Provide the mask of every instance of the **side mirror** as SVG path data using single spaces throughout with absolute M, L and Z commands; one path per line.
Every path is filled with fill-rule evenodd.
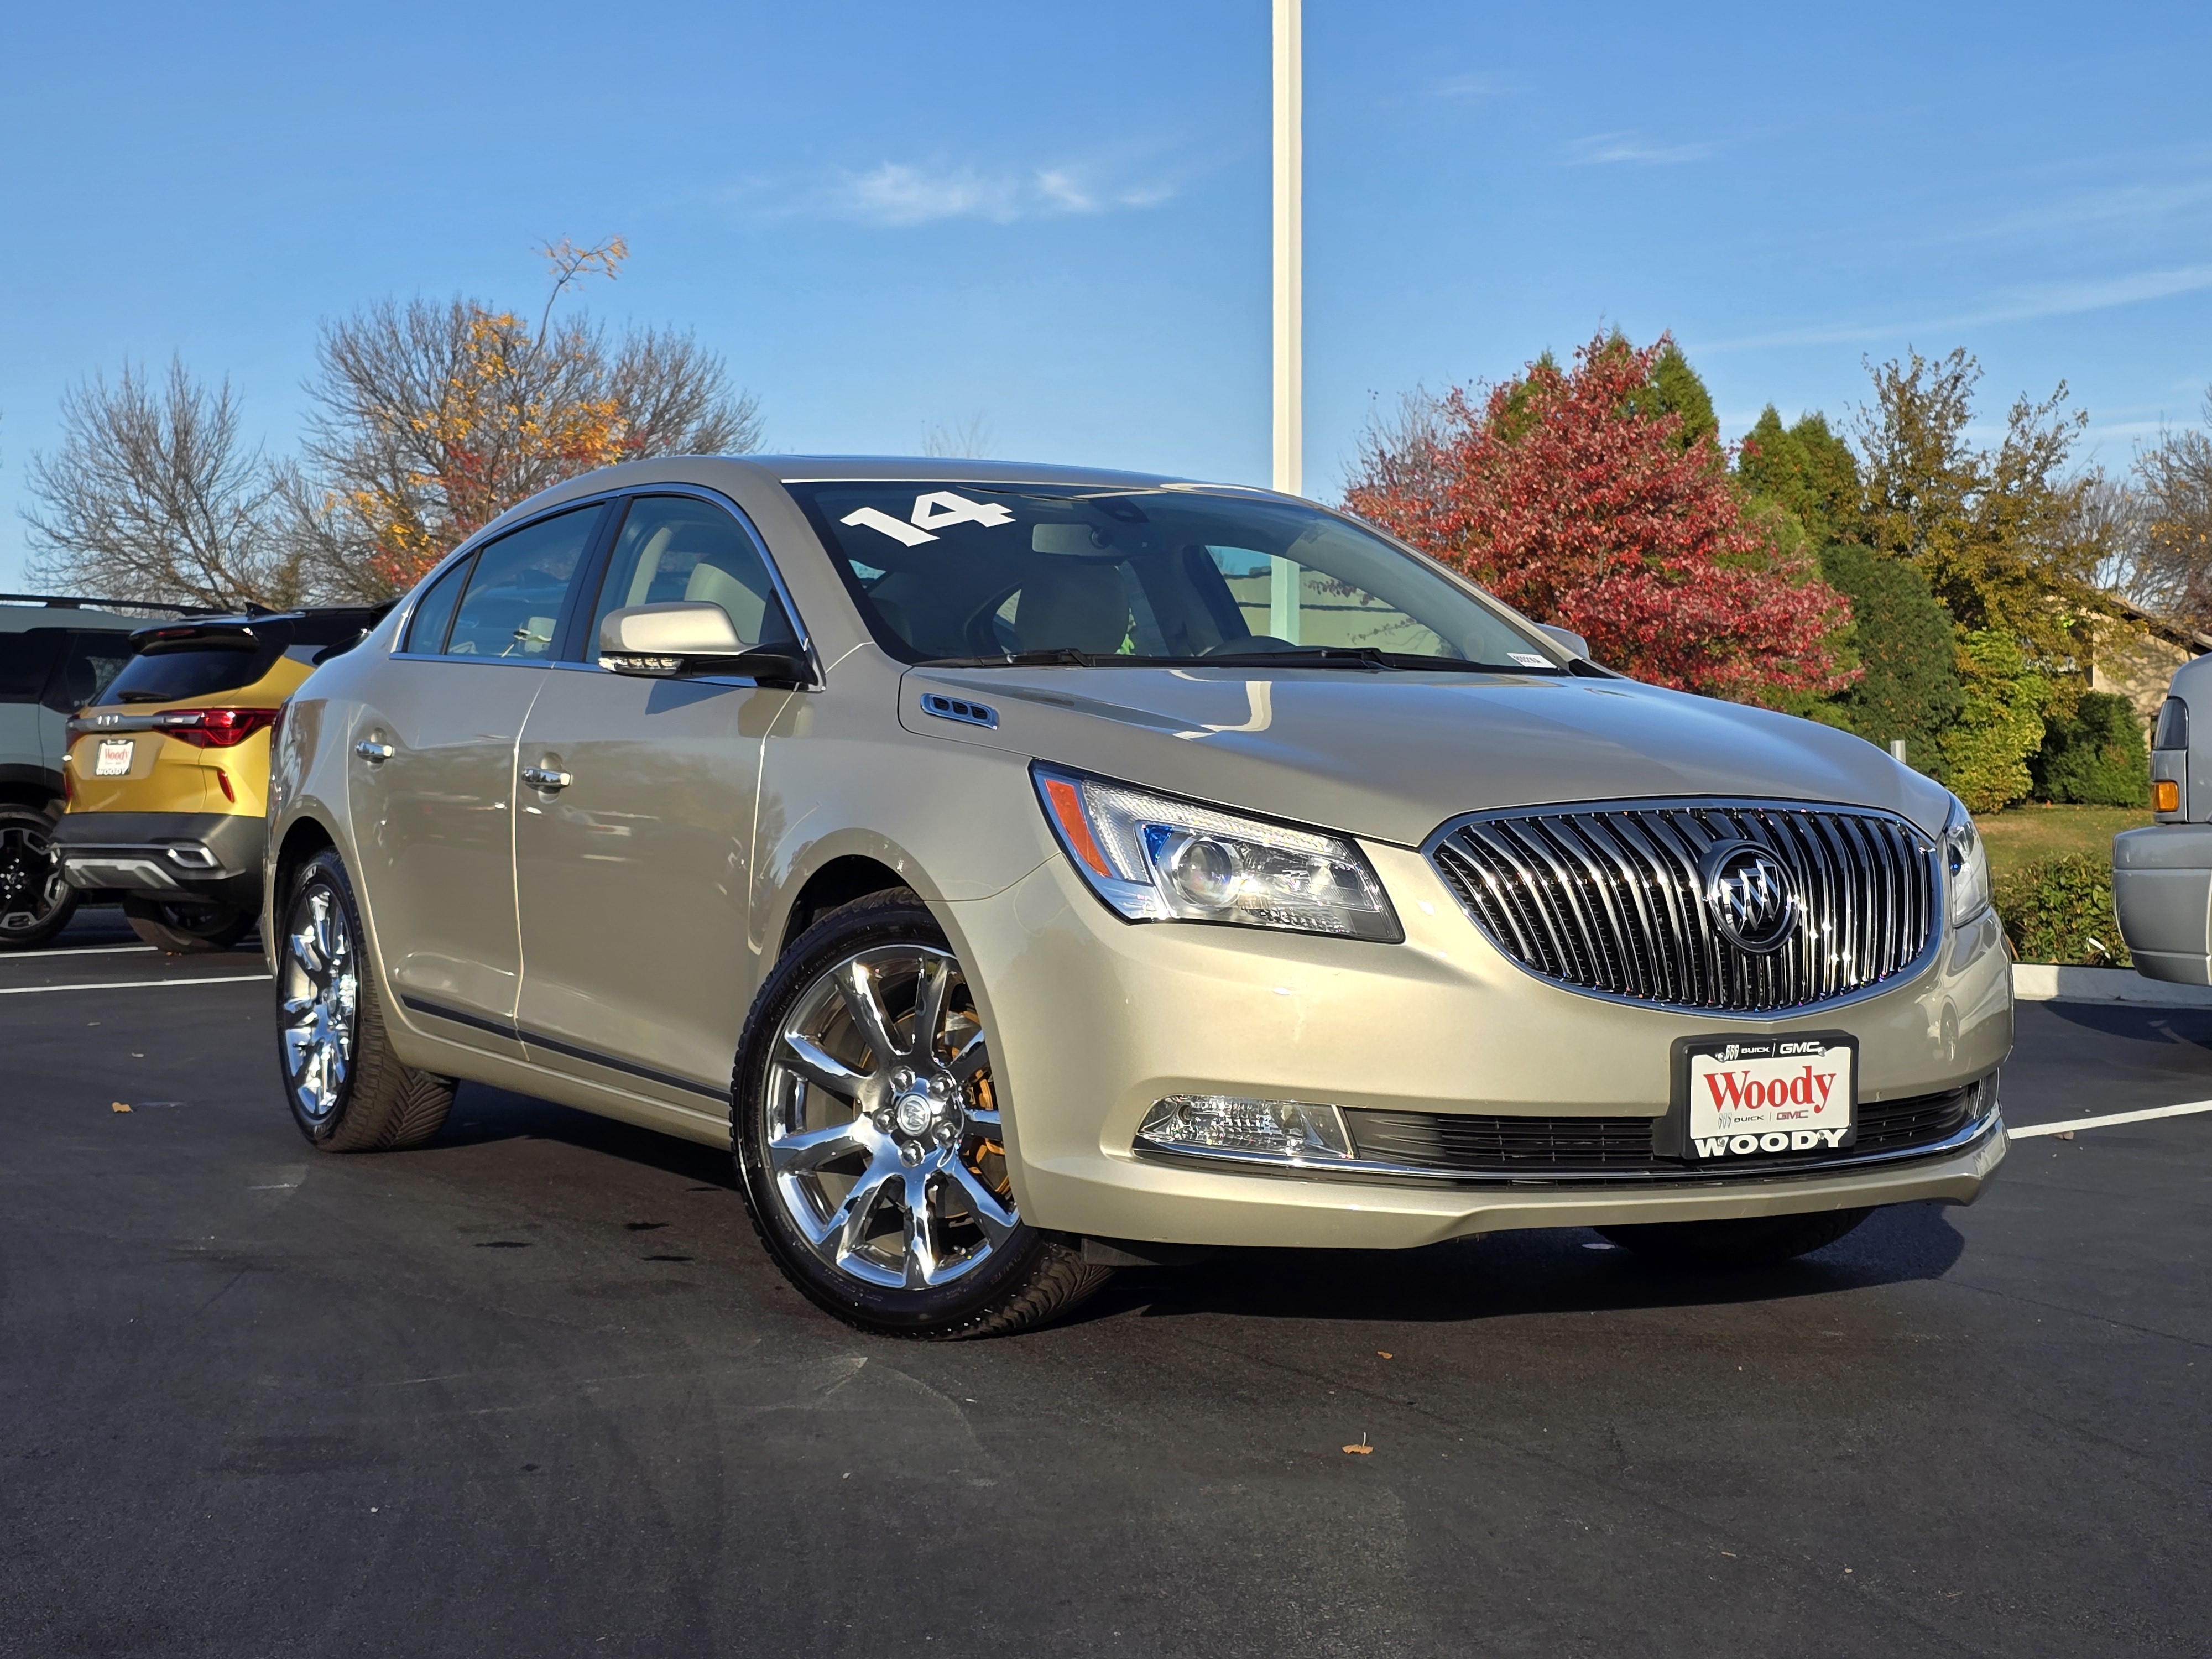
M 600 626 L 599 666 L 617 673 L 662 678 L 690 675 L 724 675 L 752 678 L 761 684 L 791 687 L 811 683 L 811 669 L 804 652 L 795 645 L 778 644 L 746 647 L 722 606 L 707 601 L 656 603 L 611 612 Z
M 1558 626 L 1538 623 L 1539 629 L 1575 657 L 1589 659 L 1589 649 L 1587 640 L 1579 634 Z

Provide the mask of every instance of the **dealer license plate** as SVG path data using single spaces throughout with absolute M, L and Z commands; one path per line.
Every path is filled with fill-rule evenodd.
M 1687 1044 L 1686 1151 L 1701 1162 L 1791 1152 L 1813 1158 L 1850 1146 L 1855 1139 L 1855 1044 L 1828 1035 L 1757 1039 L 1719 1039 Z
M 109 777 L 126 775 L 130 771 L 135 748 L 135 740 L 105 740 L 99 744 L 94 771 L 94 776 Z

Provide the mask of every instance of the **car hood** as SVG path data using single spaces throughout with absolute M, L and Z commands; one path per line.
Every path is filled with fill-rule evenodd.
M 1951 799 L 1945 789 L 1860 738 L 1807 720 L 1615 678 L 1194 668 L 909 670 L 902 680 L 899 720 L 917 734 L 1001 749 L 1224 805 L 1404 845 L 1419 845 L 1445 820 L 1465 812 L 1559 803 L 1687 796 L 1754 797 L 1879 807 L 1906 817 L 1931 836 L 1940 833 Z M 987 708 L 996 725 L 924 712 L 929 693 Z

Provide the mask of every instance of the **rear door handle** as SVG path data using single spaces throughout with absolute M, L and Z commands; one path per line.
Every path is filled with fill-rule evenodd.
M 572 781 L 571 775 L 567 771 L 540 766 L 529 766 L 522 769 L 520 775 L 525 783 L 536 789 L 550 792 L 566 788 Z
M 393 744 L 372 739 L 363 739 L 354 745 L 356 754 L 374 764 L 391 759 L 397 753 Z

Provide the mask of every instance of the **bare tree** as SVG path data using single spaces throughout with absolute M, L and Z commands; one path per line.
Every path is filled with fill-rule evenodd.
M 241 434 L 240 404 L 227 380 L 210 391 L 174 359 L 159 383 L 126 362 L 113 386 L 100 375 L 65 394 L 62 404 L 64 441 L 58 453 L 33 456 L 28 484 L 40 506 L 27 511 L 33 580 L 126 599 L 234 607 L 249 601 L 279 607 L 298 602 L 302 586 L 299 560 L 274 527 L 275 480 L 258 448 L 248 448 Z
M 385 302 L 324 328 L 301 467 L 279 474 L 289 544 L 323 592 L 365 599 L 404 590 L 447 550 L 511 506 L 563 479 L 617 461 L 675 453 L 741 452 L 757 447 L 761 432 L 757 399 L 732 387 L 725 362 L 686 332 L 635 330 L 614 343 L 587 317 L 554 318 L 553 303 L 585 273 L 614 277 L 627 248 L 619 239 L 585 250 L 565 241 L 544 247 L 554 279 L 538 327 L 476 301 Z
M 2135 471 L 2140 495 L 2139 562 L 2145 605 L 2199 628 L 2212 628 L 2212 441 L 2201 431 L 2166 431 L 2157 444 L 2138 456 Z M 2212 394 L 2207 394 L 2207 421 L 2212 421 Z
M 964 422 L 954 423 L 933 421 L 925 422 L 922 453 L 925 457 L 951 459 L 986 459 L 994 439 L 987 416 L 979 412 Z
M 1441 501 L 1446 482 L 1447 453 L 1453 437 L 1446 399 L 1420 387 L 1401 393 L 1395 407 L 1386 408 L 1376 401 L 1358 438 L 1352 462 L 1346 469 L 1347 495 L 1363 489 L 1405 494 L 1414 499 Z

